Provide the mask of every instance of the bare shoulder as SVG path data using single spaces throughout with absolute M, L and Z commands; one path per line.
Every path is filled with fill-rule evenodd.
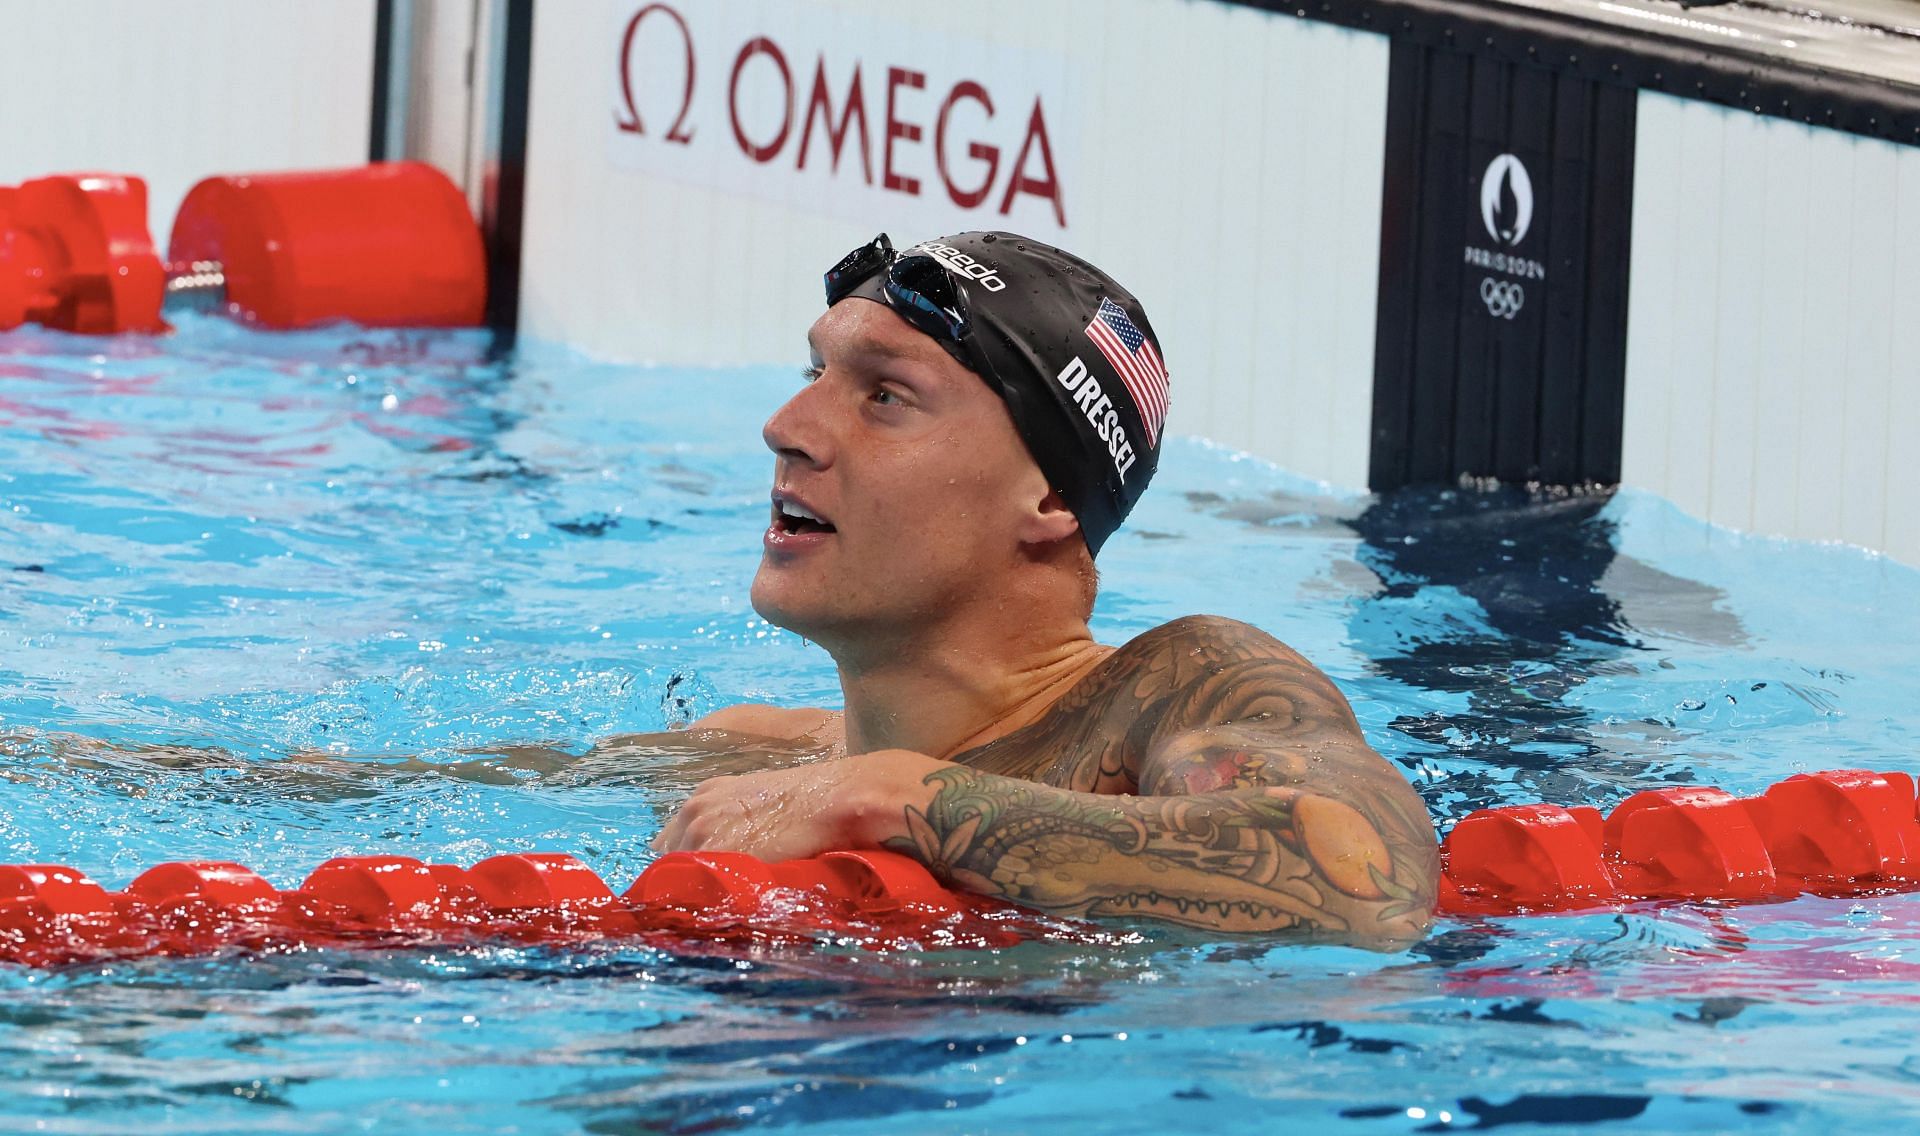
M 1176 680 L 1197 678 L 1202 671 L 1210 671 L 1239 662 L 1258 660 L 1281 660 L 1320 674 L 1309 660 L 1264 630 L 1239 620 L 1217 615 L 1190 615 L 1173 620 L 1138 635 L 1115 653 L 1150 660 L 1163 660 Z
M 1425 805 L 1402 774 L 1368 744 L 1345 697 L 1320 669 L 1258 628 L 1212 616 L 1171 622 L 1140 637 L 1153 643 L 1142 651 L 1144 659 L 1179 656 L 1178 673 L 1169 677 L 1164 724 L 1145 745 L 1137 764 L 1137 792 L 1143 796 L 1166 797 L 1244 790 L 1296 793 L 1341 806 L 1331 814 L 1351 819 L 1354 833 L 1370 830 L 1395 859 L 1415 870 L 1413 880 L 1432 876 L 1435 840 Z
M 1298 831 L 1312 830 L 1314 839 L 1385 868 L 1400 897 L 1415 902 L 1415 910 L 1430 911 L 1437 868 L 1436 837 L 1424 803 L 1400 771 L 1369 745 L 1346 699 L 1322 670 L 1260 629 L 1214 616 L 1173 621 L 1142 636 L 1144 658 L 1180 656 L 1168 686 L 1166 723 L 1145 746 L 1137 765 L 1137 793 L 1155 799 L 1248 790 L 1292 802 Z
M 1361 736 L 1357 721 L 1340 690 L 1318 666 L 1270 634 L 1250 624 L 1221 616 L 1197 615 L 1179 618 L 1142 634 L 1114 653 L 1107 664 L 1141 696 L 1162 698 L 1161 733 L 1252 721 L 1319 738 L 1333 733 L 1357 741 Z
M 1183 617 L 1143 633 L 1111 653 L 1032 724 L 954 758 L 977 769 L 1097 793 L 1155 792 L 1156 781 L 1144 775 L 1146 757 L 1177 739 L 1190 740 L 1196 731 L 1235 726 L 1252 726 L 1295 747 L 1364 746 L 1360 728 L 1344 698 L 1328 677 L 1301 655 L 1257 627 L 1221 616 Z
M 811 736 L 834 720 L 833 712 L 817 708 L 786 708 L 765 704 L 746 703 L 719 709 L 690 724 L 690 730 L 719 730 L 731 733 L 790 741 Z
M 1296 658 L 1301 657 L 1266 631 L 1246 622 L 1219 615 L 1195 614 L 1177 618 L 1140 634 L 1126 644 L 1121 650 L 1142 649 L 1159 649 L 1172 642 L 1203 648 L 1222 647 L 1253 654 L 1286 653 Z

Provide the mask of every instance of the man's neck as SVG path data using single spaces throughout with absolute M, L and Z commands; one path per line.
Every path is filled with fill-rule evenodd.
M 1031 722 L 1110 651 L 1094 641 L 1084 622 L 1071 621 L 1053 627 L 1031 628 L 1010 635 L 1004 626 L 947 629 L 918 636 L 896 651 L 836 655 L 844 697 L 847 753 L 861 753 L 884 749 L 905 749 L 945 759 Z

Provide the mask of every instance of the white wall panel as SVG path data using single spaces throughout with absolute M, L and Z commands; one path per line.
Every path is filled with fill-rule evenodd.
M 1300 72 L 1324 82 L 1328 71 L 1347 80 L 1330 104 L 1325 94 L 1308 94 L 1303 84 L 1294 103 L 1268 104 L 1269 116 L 1297 115 L 1300 107 L 1322 107 L 1321 130 L 1334 132 L 1329 144 L 1337 148 L 1338 157 L 1331 165 L 1338 178 L 1335 199 L 1320 201 L 1321 228 L 1307 231 L 1306 271 L 1296 274 L 1307 287 L 1321 288 L 1321 276 L 1310 267 L 1343 264 L 1340 288 L 1322 293 L 1322 309 L 1329 317 L 1322 367 L 1329 380 L 1322 388 L 1330 395 L 1332 431 L 1321 434 L 1329 480 L 1364 486 L 1372 413 L 1372 373 L 1375 350 L 1377 281 L 1379 274 L 1379 222 L 1383 209 L 1383 194 L 1384 132 L 1376 124 L 1385 122 L 1387 110 L 1387 83 L 1370 81 L 1374 72 L 1385 70 L 1388 51 L 1385 41 L 1311 25 L 1306 36 L 1295 38 L 1297 57 L 1322 60 L 1321 70 Z M 1309 201 L 1321 194 L 1308 177 L 1306 186 L 1295 191 Z M 1370 219 L 1365 225 L 1350 229 L 1360 215 Z M 1269 161 L 1283 161 L 1286 150 L 1279 150 Z M 1358 428 L 1359 445 L 1348 430 Z
M 1262 194 L 1271 201 L 1305 202 L 1313 192 L 1315 164 L 1297 160 L 1299 125 L 1284 112 L 1312 97 L 1300 68 L 1285 64 L 1262 69 L 1258 156 Z M 1268 271 L 1235 283 L 1248 291 L 1266 365 L 1283 373 L 1298 372 L 1301 345 L 1295 334 L 1301 302 L 1310 290 L 1309 278 L 1300 273 Z M 1298 389 L 1290 400 L 1259 398 L 1256 375 L 1247 375 L 1240 400 L 1226 409 L 1240 409 L 1252 437 L 1277 439 L 1293 458 L 1288 464 L 1301 469 L 1333 469 L 1321 444 L 1298 427 L 1314 413 L 1301 405 L 1317 393 Z M 1297 264 L 1305 258 L 1309 233 L 1302 217 L 1275 210 L 1257 210 L 1249 244 L 1259 258 L 1275 264 Z M 1269 23 L 1259 41 L 1263 53 L 1279 54 L 1310 28 L 1284 27 Z M 1355 484 L 1364 484 L 1364 466 L 1351 478 L 1333 478 Z M 1368 371 L 1372 352 L 1368 347 Z
M 0 186 L 51 173 L 93 171 L 137 174 L 148 180 L 150 226 L 162 252 L 178 202 L 194 182 L 213 174 L 352 165 L 367 158 L 371 106 L 374 0 L 178 0 L 164 4 L 130 0 L 0 0 L 0 116 L 6 144 L 0 146 Z
M 1920 501 L 1903 464 L 1912 430 L 1920 429 L 1920 319 L 1920 150 L 1644 92 L 1639 103 L 1623 472 L 1625 483 L 1653 490 L 1713 522 L 1798 538 L 1844 540 L 1920 563 Z
M 1804 357 L 1796 434 L 1764 441 L 1778 454 L 1792 456 L 1796 469 L 1795 531 L 1787 535 L 1838 539 L 1841 498 L 1847 490 L 1841 476 L 1843 391 L 1848 379 L 1851 232 L 1856 221 L 1851 212 L 1854 139 L 1815 135 L 1809 139 L 1809 210 L 1802 223 L 1809 230 L 1807 267 L 1802 277 Z M 1766 171 L 1741 171 L 1741 177 L 1764 177 Z
M 1896 271 L 1892 291 L 1895 316 L 1890 361 L 1890 391 L 1887 435 L 1889 455 L 1885 483 L 1888 504 L 1886 545 L 1909 562 L 1920 561 L 1920 504 L 1914 499 L 1920 484 L 1914 465 L 1920 458 L 1920 383 L 1913 372 L 1920 355 L 1920 309 L 1920 274 L 1911 268 L 1920 262 L 1920 207 L 1898 210 L 1890 240 Z M 1898 152 L 1898 198 L 1905 202 L 1920 200 L 1920 148 Z
M 1679 260 L 1663 257 L 1631 262 L 1625 400 L 1623 416 L 1622 466 L 1629 483 L 1664 486 L 1668 480 L 1668 440 L 1673 392 L 1675 329 L 1671 320 L 1636 315 L 1643 310 L 1658 314 L 1672 311 L 1676 301 Z M 1678 191 L 1648 192 L 1648 178 L 1637 174 L 1631 227 L 1636 248 L 1650 232 L 1670 236 L 1680 228 Z M 1635 169 L 1676 170 L 1683 162 L 1680 129 L 1646 130 L 1643 124 L 1636 137 Z
M 722 365 L 801 361 L 804 330 L 819 313 L 819 274 L 845 251 L 882 228 L 905 240 L 966 228 L 1009 227 L 1065 246 L 1108 269 L 1140 295 L 1162 339 L 1175 385 L 1169 430 L 1206 435 L 1339 485 L 1363 485 L 1367 465 L 1388 51 L 1385 38 L 1205 0 L 1000 0 L 928 7 L 867 0 L 677 0 L 698 60 L 692 142 L 673 149 L 662 139 L 682 90 L 681 45 L 660 16 L 647 17 L 628 63 L 645 134 L 621 133 L 620 37 L 642 3 L 608 0 L 595 20 L 573 6 L 536 9 L 522 304 L 523 332 L 615 359 Z M 988 208 L 961 210 L 937 186 L 917 198 L 865 186 L 857 164 L 797 170 L 795 138 L 775 161 L 759 166 L 741 157 L 727 112 L 727 85 L 741 46 L 759 34 L 782 46 L 796 87 L 795 136 L 816 65 L 823 62 L 837 102 L 857 60 L 878 164 L 889 65 L 926 73 L 909 118 L 931 134 L 938 103 L 960 78 L 980 82 L 997 102 L 991 124 L 977 113 L 953 143 L 992 134 L 1009 165 L 1036 92 L 1043 101 L 1068 224 L 1062 231 L 1039 198 L 1019 197 L 1009 218 L 996 212 L 1005 169 Z M 782 109 L 763 55 L 743 69 L 741 119 L 769 139 Z
M 1681 151 L 1686 156 L 1678 171 L 1682 201 L 1712 200 L 1714 207 L 1695 221 L 1689 240 L 1694 254 L 1674 259 L 1674 293 L 1680 305 L 1703 300 L 1700 316 L 1671 340 L 1670 358 L 1677 377 L 1668 390 L 1666 417 L 1666 464 L 1670 499 L 1687 512 L 1702 516 L 1710 512 L 1711 436 L 1714 383 L 1717 377 L 1718 317 L 1723 247 L 1721 222 L 1727 203 L 1723 125 L 1712 107 L 1693 103 L 1681 123 Z M 1683 381 L 1678 376 L 1694 376 L 1694 385 Z
M 1888 453 L 1887 425 L 1892 375 L 1892 324 L 1902 315 L 1891 304 L 1897 268 L 1888 236 L 1898 203 L 1898 150 L 1887 144 L 1854 147 L 1852 197 L 1847 211 L 1852 221 L 1848 251 L 1847 354 L 1841 396 L 1839 535 L 1842 540 L 1870 547 L 1883 547 L 1889 502 L 1887 493 Z M 1911 377 L 1920 378 L 1920 360 L 1908 359 Z M 1905 501 L 1908 508 L 1920 507 L 1920 497 Z M 1907 311 L 1906 319 L 1920 318 L 1920 313 Z M 1920 210 L 1920 196 L 1911 205 Z
M 1750 283 L 1760 279 L 1765 247 L 1750 236 L 1765 229 L 1766 183 L 1758 179 L 1722 178 L 1717 261 L 1712 265 L 1719 302 L 1712 336 L 1699 338 L 1711 348 L 1712 390 L 1707 404 L 1675 408 L 1669 443 L 1697 440 L 1699 433 L 1683 428 L 1689 418 L 1706 428 L 1709 445 L 1697 448 L 1706 464 L 1705 514 L 1725 517 L 1737 527 L 1748 527 L 1755 490 L 1753 437 L 1756 426 L 1759 342 L 1752 329 L 1760 326 L 1761 292 Z M 1720 160 L 1714 172 L 1750 168 L 1764 158 L 1765 136 L 1756 117 L 1728 121 Z M 1679 471 L 1685 468 L 1677 461 L 1669 467 Z M 1689 467 L 1697 475 L 1699 465 Z
M 1754 282 L 1761 297 L 1761 317 L 1756 327 L 1767 329 L 1764 337 L 1752 329 L 1744 333 L 1755 341 L 1756 371 L 1754 431 L 1746 444 L 1755 471 L 1748 524 L 1754 531 L 1781 534 L 1797 531 L 1798 481 L 1796 450 L 1801 400 L 1811 394 L 1807 368 L 1805 282 L 1812 233 L 1807 221 L 1811 191 L 1811 170 L 1803 158 L 1804 138 L 1794 131 L 1762 130 L 1765 167 L 1771 176 L 1760 180 L 1766 200 L 1762 229 L 1760 277 Z M 1739 525 L 1736 510 L 1728 510 L 1726 523 Z
M 1264 329 L 1252 288 L 1243 284 L 1211 309 L 1206 341 L 1214 352 L 1207 371 L 1216 381 L 1193 385 L 1209 399 L 1191 420 L 1210 424 L 1209 436 L 1226 445 L 1245 450 L 1283 448 L 1293 463 L 1325 470 L 1326 464 L 1271 435 L 1271 445 L 1263 446 L 1263 436 L 1256 428 L 1251 414 L 1260 401 L 1257 383 L 1266 357 L 1262 340 Z M 1240 154 L 1238 168 L 1221 182 L 1211 238 L 1215 248 L 1230 249 L 1236 242 L 1258 248 L 1252 234 L 1234 229 L 1259 216 L 1268 160 L 1262 137 L 1249 139 L 1250 145 L 1236 145 L 1234 132 L 1243 128 L 1242 122 L 1220 119 L 1208 124 L 1204 140 L 1209 147 Z M 1230 76 L 1262 76 L 1271 57 L 1273 21 L 1256 11 L 1237 10 L 1226 13 L 1227 45 L 1215 60 L 1213 82 L 1206 96 L 1211 102 L 1230 97 Z M 1264 122 L 1267 93 L 1264 81 L 1250 85 L 1248 122 Z M 1273 371 L 1283 366 L 1275 357 Z

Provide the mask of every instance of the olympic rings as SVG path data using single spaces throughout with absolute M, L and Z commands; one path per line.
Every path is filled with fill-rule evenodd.
M 1490 277 L 1483 277 L 1479 287 L 1480 296 L 1492 316 L 1512 320 L 1522 308 L 1525 298 L 1524 288 L 1517 282 L 1497 281 Z

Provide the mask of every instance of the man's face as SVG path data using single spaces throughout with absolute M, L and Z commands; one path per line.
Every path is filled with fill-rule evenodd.
M 1048 485 L 1017 434 L 1005 405 L 984 381 L 882 304 L 850 298 L 829 309 L 808 332 L 814 371 L 808 383 L 768 420 L 762 436 L 776 455 L 771 524 L 765 534 L 763 559 L 752 588 L 752 606 L 769 621 L 832 647 L 853 637 L 911 633 L 991 592 L 995 581 L 1019 554 L 1023 521 L 1048 493 Z

